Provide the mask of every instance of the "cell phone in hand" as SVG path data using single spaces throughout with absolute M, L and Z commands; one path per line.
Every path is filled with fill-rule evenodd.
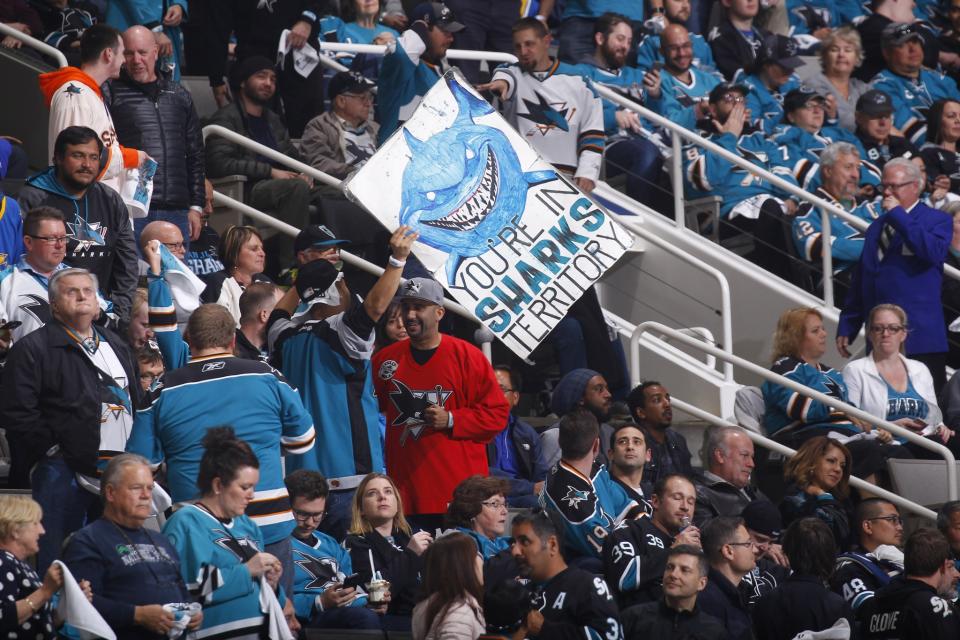
M 652 65 L 650 70 L 655 72 L 659 72 L 662 68 L 664 64 L 660 61 L 654 61 Z
M 345 578 L 342 583 L 342 588 L 346 589 L 349 588 L 356 588 L 364 584 L 364 580 L 361 574 L 356 573 L 352 575 Z
M 21 326 L 22 322 L 17 320 L 13 320 L 0 325 L 0 331 L 10 331 L 15 329 Z

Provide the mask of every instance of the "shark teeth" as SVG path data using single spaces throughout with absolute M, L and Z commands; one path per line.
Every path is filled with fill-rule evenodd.
M 422 224 L 442 229 L 457 231 L 471 231 L 479 225 L 490 211 L 497 199 L 499 188 L 499 175 L 496 157 L 488 147 L 486 162 L 482 177 L 473 192 L 460 207 L 442 218 L 431 220 L 421 220 Z

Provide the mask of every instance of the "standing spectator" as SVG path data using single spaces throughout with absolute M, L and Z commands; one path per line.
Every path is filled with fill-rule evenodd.
M 705 463 L 706 469 L 696 481 L 697 500 L 694 521 L 700 528 L 709 519 L 720 516 L 741 516 L 744 508 L 753 501 L 766 498 L 759 490 L 751 485 L 751 475 L 754 468 L 754 444 L 743 430 L 737 427 L 715 427 L 707 430 L 701 456 Z
M 309 222 L 309 202 L 313 180 L 306 175 L 289 170 L 257 153 L 219 136 L 214 136 L 207 142 L 206 157 L 207 176 L 217 178 L 233 175 L 244 175 L 248 181 L 245 186 L 245 199 L 252 207 L 269 212 L 277 218 L 302 230 Z M 278 114 L 269 107 L 276 91 L 277 76 L 274 63 L 268 57 L 254 56 L 237 64 L 231 76 L 236 90 L 235 102 L 224 106 L 211 116 L 210 123 L 222 126 L 296 160 L 302 160 Z M 275 276 L 283 268 L 293 264 L 294 256 L 292 242 L 286 234 L 276 234 L 268 244 L 267 253 L 271 265 L 267 272 Z
M 559 57 L 562 62 L 574 64 L 591 54 L 594 44 L 592 37 L 595 22 L 604 12 L 616 10 L 628 20 L 633 33 L 631 39 L 634 44 L 628 53 L 630 60 L 636 57 L 636 44 L 639 40 L 639 33 L 644 21 L 644 4 L 635 2 L 622 3 L 605 0 L 570 0 L 562 4 L 563 10 L 559 32 Z M 534 18 L 545 24 L 554 4 L 553 0 L 541 1 L 540 13 Z M 662 0 L 653 0 L 649 5 L 653 13 L 658 16 L 664 12 Z
M 209 219 L 213 212 L 213 187 L 211 181 L 204 179 L 204 205 L 201 214 L 201 222 L 202 226 L 198 237 L 192 240 L 184 258 L 185 263 L 195 275 L 208 284 L 214 274 L 224 270 L 224 266 L 218 257 L 217 252 L 221 237 L 209 223 Z
M 600 447 L 598 455 L 601 464 L 607 465 L 606 452 L 609 448 L 613 429 L 606 421 L 609 416 L 612 398 L 606 379 L 598 372 L 591 369 L 580 368 L 575 369 L 564 375 L 554 388 L 551 400 L 551 411 L 558 416 L 562 417 L 575 410 L 582 408 L 592 413 L 600 425 Z M 559 423 L 544 431 L 541 436 L 544 459 L 548 468 L 553 467 L 560 458 L 559 431 Z
M 491 90 L 502 100 L 505 117 L 533 146 L 543 158 L 572 179 L 583 192 L 592 192 L 599 177 L 605 142 L 602 105 L 581 75 L 575 74 L 575 70 L 549 56 L 551 37 L 544 23 L 533 18 L 522 18 L 513 24 L 513 45 L 519 63 L 498 67 L 489 84 L 478 86 L 480 90 Z M 568 106 L 563 114 L 548 104 L 562 102 Z M 549 105 L 545 108 L 530 108 L 545 102 Z
M 263 272 L 266 264 L 266 254 L 261 233 L 253 226 L 230 226 L 220 240 L 217 256 L 223 265 L 223 270 L 208 277 L 207 286 L 201 296 L 203 302 L 219 304 L 227 308 L 238 324 L 240 320 L 239 300 L 245 288 L 256 282 L 272 282 Z
M 727 638 L 726 631 L 719 620 L 702 612 L 697 605 L 697 597 L 706 588 L 709 566 L 703 553 L 697 546 L 681 545 L 667 551 L 666 564 L 662 579 L 664 592 L 662 600 L 636 605 L 622 610 L 621 618 L 625 638 L 655 638 L 665 640 L 719 640 Z
M 369 583 L 375 570 L 390 584 L 391 599 L 384 617 L 384 628 L 400 631 L 409 631 L 412 612 L 417 600 L 422 569 L 422 555 L 432 542 L 432 536 L 426 531 L 413 532 L 404 515 L 402 499 L 393 481 L 386 474 L 372 473 L 364 477 L 354 495 L 351 529 L 343 544 L 350 553 L 354 569 L 361 575 L 365 584 Z
M 840 619 L 846 620 L 849 630 L 847 637 L 854 637 L 855 626 L 853 613 L 848 603 L 839 595 L 831 592 L 824 586 L 833 573 L 837 547 L 829 528 L 821 521 L 814 518 L 807 518 L 796 521 L 787 528 L 784 537 L 784 551 L 789 559 L 793 573 L 774 590 L 760 598 L 753 611 L 753 626 L 756 640 L 792 640 L 800 633 L 823 631 L 835 626 Z
M 948 542 L 937 530 L 922 528 L 909 535 L 904 550 L 904 575 L 893 579 L 888 585 L 880 589 L 858 614 L 863 632 L 861 637 L 868 640 L 909 637 L 913 640 L 936 640 L 959 637 L 960 633 L 960 617 L 952 601 L 960 572 L 956 569 Z
M 903 521 L 896 506 L 883 498 L 868 498 L 859 503 L 856 510 L 856 530 L 858 546 L 855 550 L 843 553 L 837 557 L 835 570 L 830 577 L 830 586 L 835 593 L 841 595 L 851 609 L 855 612 L 870 599 L 874 597 L 876 591 L 887 584 L 891 578 L 901 573 L 903 569 L 903 555 L 901 549 L 903 542 Z
M 514 541 L 511 552 L 521 568 L 521 573 L 537 586 L 533 609 L 528 613 L 525 625 L 531 636 L 546 638 L 573 638 L 582 633 L 590 637 L 620 637 L 621 633 L 617 608 L 609 589 L 603 578 L 576 567 L 568 566 L 562 553 L 562 531 L 548 512 L 540 512 L 517 514 L 512 523 L 512 537 Z
M 742 517 L 719 517 L 707 522 L 702 533 L 702 546 L 710 565 L 707 586 L 698 599 L 702 612 L 719 619 L 728 632 L 731 640 L 749 640 L 753 638 L 751 617 L 738 586 L 744 576 L 752 571 L 756 564 L 755 544 L 747 531 Z
M 691 0 L 663 0 L 663 7 L 664 11 L 657 17 L 663 20 L 663 24 L 657 19 L 656 26 L 645 23 L 638 42 L 635 66 L 644 71 L 651 69 L 657 62 L 666 63 L 662 42 L 663 34 L 670 26 L 685 26 L 689 21 L 691 14 Z M 712 51 L 705 38 L 697 32 L 689 34 L 692 67 L 698 70 L 709 72 L 715 71 L 715 64 Z
M 107 4 L 106 22 L 121 31 L 126 31 L 137 25 L 142 25 L 155 39 L 164 71 L 170 74 L 175 82 L 179 82 L 181 76 L 184 57 L 182 37 L 180 26 L 187 18 L 187 0 L 166 0 L 160 4 L 146 0 L 113 0 Z
M 153 464 L 166 463 L 168 489 L 174 502 L 186 501 L 195 496 L 198 475 L 202 470 L 203 441 L 207 433 L 219 425 L 231 425 L 237 435 L 248 442 L 260 461 L 256 490 L 246 512 L 262 529 L 262 537 L 268 550 L 284 562 L 287 582 L 293 579 L 289 536 L 294 524 L 286 489 L 283 484 L 281 455 L 304 453 L 314 445 L 315 435 L 311 419 L 295 391 L 278 372 L 263 362 L 239 359 L 234 356 L 235 324 L 227 311 L 217 304 L 201 305 L 191 316 L 187 330 L 190 338 L 191 358 L 186 365 L 165 373 L 163 387 L 150 398 L 151 403 L 137 414 L 127 450 L 147 457 Z
M 805 84 L 826 98 L 826 109 L 829 120 L 837 120 L 837 125 L 849 131 L 853 131 L 855 127 L 854 112 L 860 97 L 871 88 L 865 81 L 852 77 L 854 72 L 863 62 L 863 47 L 859 34 L 853 26 L 845 25 L 832 31 L 822 42 L 818 53 L 821 70 L 805 80 Z
M 610 447 L 607 452 L 608 471 L 612 479 L 624 489 L 630 499 L 634 500 L 646 515 L 653 515 L 653 507 L 648 498 L 652 493 L 653 484 L 643 479 L 644 466 L 650 461 L 651 455 L 647 445 L 648 434 L 637 425 L 629 422 L 616 426 L 611 435 Z
M 356 72 L 339 72 L 328 82 L 327 97 L 330 103 L 330 111 L 320 114 L 307 123 L 301 142 L 304 161 L 321 171 L 340 179 L 345 179 L 349 173 L 361 167 L 376 152 L 378 124 L 371 119 L 374 84 Z
M 254 488 L 259 482 L 260 461 L 246 442 L 236 438 L 231 427 L 217 427 L 204 432 L 202 439 L 203 454 L 198 464 L 194 487 L 200 491 L 200 499 L 177 510 L 165 524 L 163 530 L 180 557 L 180 572 L 193 597 L 204 605 L 201 635 L 212 635 L 229 632 L 232 637 L 257 636 L 265 621 L 260 602 L 261 585 L 277 590 L 285 568 L 277 557 L 266 551 L 261 527 L 245 514 L 254 500 Z M 299 626 L 294 618 L 290 631 L 295 633 Z M 293 610 L 288 597 L 284 612 Z
M 347 0 L 340 11 L 343 21 L 337 28 L 337 37 L 341 42 L 348 43 L 385 45 L 395 43 L 400 34 L 396 29 L 382 22 L 380 18 L 386 18 L 385 2 L 378 0 Z M 356 69 L 353 64 L 355 56 L 345 52 L 337 52 L 337 58 L 343 65 L 371 78 L 376 78 L 379 71 L 379 56 L 371 56 L 362 62 L 360 68 Z
M 745 86 L 750 90 L 746 96 L 746 106 L 759 129 L 769 135 L 784 119 L 785 96 L 800 87 L 799 79 L 794 73 L 803 63 L 797 52 L 795 44 L 784 36 L 775 33 L 765 38 L 752 65 L 744 67 L 743 72 L 736 77 L 735 82 Z
M 6 0 L 0 8 L 0 22 L 24 34 L 42 40 L 43 28 L 40 17 L 34 8 L 25 0 Z M 5 36 L 0 41 L 0 46 L 7 48 L 18 48 L 22 47 L 22 41 L 11 36 Z
M 39 15 L 44 27 L 43 37 L 35 36 L 62 52 L 71 66 L 80 66 L 80 43 L 83 33 L 95 24 L 103 22 L 101 7 L 91 0 L 47 0 L 30 4 Z
M 434 279 L 413 277 L 402 285 L 399 293 L 404 321 L 409 338 L 381 350 L 373 356 L 374 387 L 381 409 L 387 419 L 385 453 L 387 471 L 396 482 L 409 514 L 432 515 L 433 525 L 444 511 L 455 486 L 465 478 L 475 474 L 487 475 L 488 468 L 485 444 L 495 436 L 507 419 L 509 407 L 498 386 L 492 368 L 479 349 L 460 339 L 440 334 L 438 324 L 444 313 L 442 288 Z
M 239 300 L 240 316 L 239 326 L 236 331 L 236 345 L 235 352 L 238 357 L 247 359 L 267 361 L 268 353 L 267 328 L 270 315 L 283 294 L 281 289 L 272 283 L 253 283 L 244 291 Z
M 39 75 L 40 87 L 50 112 L 48 128 L 48 158 L 56 155 L 56 141 L 63 130 L 71 126 L 90 127 L 103 146 L 101 154 L 106 154 L 93 169 L 94 176 L 118 193 L 124 170 L 136 168 L 147 158 L 147 154 L 134 148 L 126 148 L 120 145 L 110 113 L 105 105 L 100 87 L 108 80 L 118 78 L 124 59 L 124 45 L 120 32 L 108 24 L 97 24 L 86 30 L 81 38 L 80 51 L 80 68 L 68 67 Z
M 176 551 L 165 536 L 151 531 L 142 525 L 153 513 L 151 498 L 154 487 L 153 473 L 147 460 L 134 454 L 121 454 L 111 460 L 104 472 L 101 481 L 101 496 L 104 506 L 102 517 L 75 533 L 70 539 L 62 557 L 76 578 L 90 581 L 93 593 L 93 605 L 117 634 L 119 640 L 162 640 L 174 626 L 174 613 L 164 608 L 164 604 L 189 602 L 192 598 L 179 572 L 180 560 Z M 192 632 L 200 627 L 203 615 L 199 613 L 190 618 L 189 628 Z
M 504 478 L 510 483 L 507 499 L 509 507 L 526 507 L 531 508 L 537 506 L 537 498 L 543 486 L 549 468 L 544 458 L 539 434 L 528 424 L 516 416 L 513 411 L 519 402 L 521 390 L 520 374 L 508 365 L 494 365 L 494 373 L 503 394 L 511 409 L 505 426 L 487 447 L 487 453 L 491 475 Z
M 889 95 L 882 91 L 870 89 L 857 100 L 855 116 L 857 145 L 860 149 L 860 157 L 876 166 L 880 171 L 890 159 L 902 157 L 909 159 L 917 155 L 917 148 L 904 137 L 893 132 L 893 103 Z
M 522 0 L 447 0 L 446 3 L 467 28 L 455 33 L 453 45 L 456 49 L 511 53 L 513 49 L 511 29 L 514 20 L 521 15 Z M 480 61 L 458 61 L 458 66 L 469 83 L 476 84 L 480 79 Z M 542 6 L 554 4 L 552 0 L 541 1 L 536 19 L 541 20 L 545 23 L 550 13 L 550 6 Z
M 22 226 L 22 218 L 23 214 L 16 199 L 4 194 L 0 187 L 0 268 L 17 263 L 24 250 Z M 0 181 L 8 177 L 12 159 L 16 148 L 10 141 L 0 138 Z
M 440 537 L 424 554 L 423 600 L 415 607 L 413 614 L 413 637 L 419 640 L 439 640 L 444 637 L 460 639 L 476 638 L 486 629 L 481 604 L 483 597 L 483 580 L 482 561 L 472 540 L 464 534 L 456 532 Z
M 118 192 L 95 180 L 105 147 L 93 129 L 81 126 L 70 126 L 58 133 L 54 147 L 53 166 L 28 180 L 17 196 L 24 211 L 46 204 L 62 212 L 67 226 L 67 246 L 64 261 L 70 266 L 88 269 L 97 277 L 103 296 L 112 303 L 112 313 L 124 323 L 128 320 L 138 276 L 136 248 L 126 207 Z
M 541 503 L 545 508 L 556 512 L 563 518 L 565 551 L 570 558 L 582 557 L 584 566 L 598 566 L 604 540 L 628 515 L 637 505 L 627 495 L 624 489 L 612 481 L 603 465 L 594 474 L 594 462 L 599 451 L 599 427 L 594 416 L 581 408 L 566 415 L 560 420 L 559 433 L 561 460 L 552 467 L 540 496 Z
M 268 335 L 274 362 L 296 388 L 324 446 L 287 459 L 286 470 L 306 469 L 320 472 L 329 480 L 332 491 L 327 502 L 327 523 L 321 530 L 339 540 L 345 535 L 350 523 L 350 508 L 354 490 L 365 475 L 385 468 L 371 366 L 375 325 L 389 305 L 400 284 L 402 267 L 418 234 L 402 225 L 392 235 L 390 242 L 392 255 L 384 271 L 362 303 L 358 299 L 342 300 L 344 311 L 327 316 L 324 304 L 312 305 L 305 322 L 298 323 L 290 319 L 300 300 L 307 304 L 331 287 L 339 273 L 328 260 L 320 257 L 300 268 L 296 282 L 277 304 L 269 322 Z M 339 248 L 336 244 L 309 247 L 314 252 Z M 315 237 L 306 229 L 300 236 Z
M 752 67 L 765 40 L 770 36 L 769 32 L 756 25 L 755 20 L 760 8 L 760 2 L 756 0 L 720 0 L 726 15 L 717 26 L 712 29 L 707 37 L 718 69 L 728 81 L 733 80 L 738 70 Z
M 952 193 L 960 192 L 960 155 L 956 144 L 960 138 L 960 99 L 960 95 L 954 98 L 935 101 L 927 113 L 927 140 L 920 150 L 930 182 L 939 187 L 948 187 Z
M 817 436 L 806 441 L 788 461 L 784 470 L 784 480 L 789 484 L 779 508 L 786 527 L 796 520 L 808 517 L 815 517 L 825 522 L 833 533 L 838 549 L 848 550 L 851 540 L 851 505 L 848 497 L 851 462 L 851 453 L 844 445 L 825 436 Z
M 683 475 L 670 475 L 659 481 L 653 492 L 652 500 L 654 509 L 653 517 L 643 517 L 625 521 L 624 525 L 612 531 L 604 542 L 602 554 L 604 575 L 622 607 L 640 603 L 659 601 L 662 594 L 662 581 L 667 553 L 670 548 L 685 545 L 700 548 L 700 529 L 690 524 L 695 512 L 695 490 L 692 482 Z
M 378 81 L 379 88 L 375 119 L 380 125 L 377 143 L 381 144 L 411 116 L 425 94 L 444 74 L 443 62 L 447 51 L 453 43 L 454 35 L 466 27 L 457 20 L 452 10 L 441 2 L 425 2 L 417 5 L 409 15 L 411 28 L 404 31 L 383 60 Z
M 896 0 L 875 0 L 871 7 L 871 11 L 863 20 L 855 23 L 864 47 L 863 63 L 855 72 L 855 76 L 866 82 L 871 82 L 878 73 L 886 66 L 884 49 L 888 46 L 884 41 L 884 31 L 893 24 L 907 25 L 923 39 L 923 64 L 932 69 L 937 68 L 939 47 L 933 33 L 916 20 L 913 10 L 913 6 Z
M 124 146 L 141 148 L 158 162 L 148 216 L 134 220 L 134 229 L 137 239 L 148 222 L 160 220 L 170 222 L 178 226 L 187 246 L 190 240 L 199 236 L 204 198 L 204 146 L 199 120 L 189 92 L 158 64 L 159 49 L 153 32 L 142 26 L 132 26 L 123 35 L 125 64 L 118 79 L 105 85 L 104 101 L 113 116 L 118 139 Z M 181 6 L 173 3 L 170 10 L 174 11 Z
M 633 389 L 627 399 L 631 416 L 649 438 L 646 443 L 650 454 L 650 460 L 645 466 L 646 475 L 645 482 L 654 485 L 670 474 L 680 474 L 692 478 L 691 456 L 684 436 L 677 431 L 670 428 L 673 417 L 669 391 L 659 382 L 648 380 Z
M 308 628 L 357 629 L 380 629 L 380 620 L 374 611 L 368 608 L 368 597 L 360 587 L 348 587 L 344 585 L 345 578 L 353 574 L 350 554 L 334 539 L 316 530 L 324 517 L 329 485 L 321 473 L 301 469 L 286 475 L 285 482 L 289 495 L 296 525 L 291 535 L 294 561 L 296 565 L 292 598 L 298 619 Z
M 0 417 L 12 449 L 11 485 L 22 487 L 31 486 L 34 499 L 43 507 L 45 536 L 41 541 L 36 567 L 42 572 L 59 556 L 64 539 L 100 515 L 98 470 L 109 458 L 124 450 L 139 397 L 139 386 L 129 348 L 120 337 L 106 329 L 95 327 L 92 322 L 99 314 L 96 276 L 85 270 L 76 268 L 59 271 L 49 281 L 49 297 L 53 320 L 16 343 L 7 358 L 0 402 Z
M 884 213 L 867 229 L 862 255 L 841 313 L 836 342 L 838 350 L 843 357 L 849 357 L 848 345 L 855 339 L 870 309 L 881 303 L 893 303 L 902 307 L 911 319 L 913 331 L 908 335 L 905 345 L 906 355 L 927 365 L 933 378 L 934 390 L 940 392 L 945 382 L 945 367 L 947 344 L 940 297 L 929 293 L 941 290 L 942 282 L 942 266 L 946 258 L 952 234 L 951 217 L 918 202 L 924 186 L 922 172 L 909 160 L 898 158 L 888 162 L 884 168 L 882 181 Z

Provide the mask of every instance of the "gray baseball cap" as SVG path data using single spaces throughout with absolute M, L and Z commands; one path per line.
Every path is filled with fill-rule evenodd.
M 444 305 L 444 291 L 442 286 L 435 280 L 431 278 L 423 278 L 419 277 L 409 279 L 401 283 L 398 293 L 396 297 L 400 300 L 417 300 L 442 306 Z

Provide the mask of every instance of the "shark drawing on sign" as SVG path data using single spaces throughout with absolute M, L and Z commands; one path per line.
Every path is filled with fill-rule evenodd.
M 404 128 L 403 134 L 412 157 L 404 170 L 399 224 L 413 226 L 420 234 L 420 241 L 449 254 L 446 264 L 448 282 L 453 282 L 457 270 L 464 258 L 478 256 L 500 243 L 498 232 L 524 210 L 528 187 L 558 179 L 554 170 L 523 172 L 516 152 L 503 132 L 494 127 L 475 123 L 475 119 L 494 112 L 486 101 L 476 97 L 457 83 L 447 79 L 447 85 L 458 104 L 458 114 L 452 126 L 424 140 L 419 140 Z

